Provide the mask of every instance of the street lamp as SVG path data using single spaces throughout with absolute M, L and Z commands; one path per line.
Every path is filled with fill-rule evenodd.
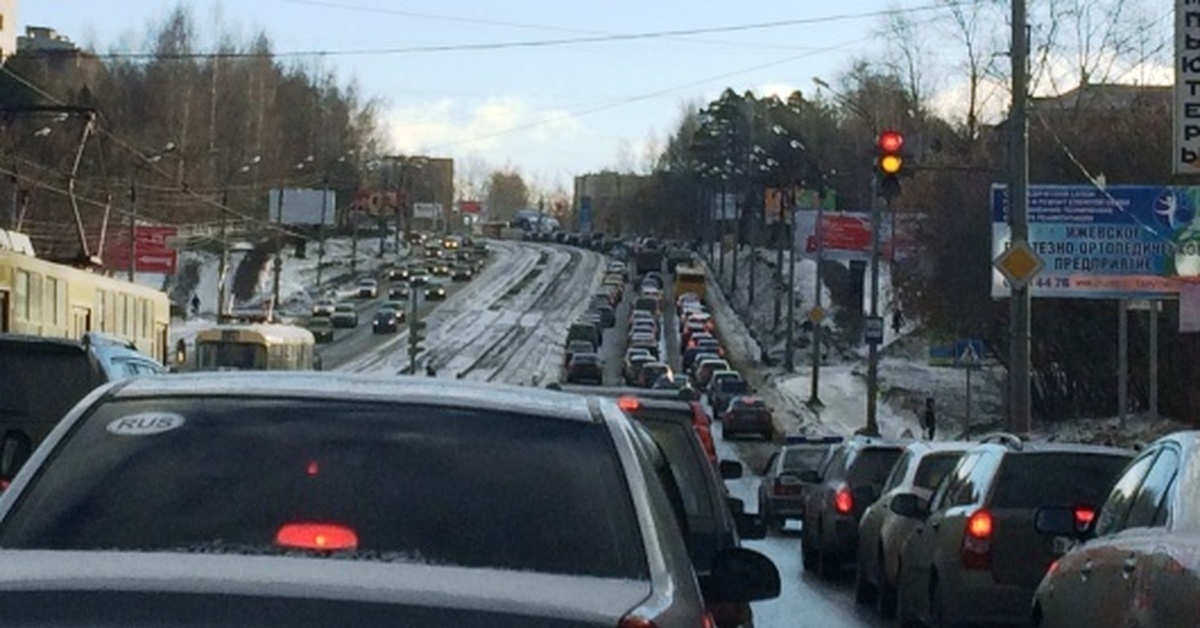
M 129 190 L 130 209 L 129 216 L 129 237 L 128 252 L 129 256 L 128 279 L 132 283 L 136 277 L 137 255 L 137 204 L 136 181 L 136 165 L 134 171 L 130 173 Z M 156 164 L 167 154 L 174 152 L 176 148 L 175 142 L 168 142 L 159 150 L 148 156 L 144 157 L 145 163 Z
M 274 320 L 280 304 L 280 287 L 282 263 L 283 231 L 283 210 L 286 180 L 279 190 L 276 205 L 276 236 L 277 240 L 273 268 L 273 277 L 272 298 L 270 308 L 270 318 Z M 301 171 L 314 161 L 315 157 L 310 154 L 298 163 L 292 166 L 291 171 Z

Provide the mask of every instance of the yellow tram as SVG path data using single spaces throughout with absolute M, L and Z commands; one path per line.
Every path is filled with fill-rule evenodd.
M 320 370 L 320 358 L 315 352 L 314 335 L 305 328 L 291 325 L 264 323 L 229 323 L 198 331 L 195 340 L 195 371 L 247 370 Z

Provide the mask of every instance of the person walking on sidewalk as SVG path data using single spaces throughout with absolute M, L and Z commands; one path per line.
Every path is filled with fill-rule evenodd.
M 934 440 L 936 428 L 936 418 L 934 408 L 934 401 L 933 397 L 926 397 L 925 406 L 921 418 L 921 423 L 923 432 L 928 440 Z

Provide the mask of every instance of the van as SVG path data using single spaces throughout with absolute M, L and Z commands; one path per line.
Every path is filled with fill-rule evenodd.
M 109 382 L 136 376 L 164 374 L 168 370 L 152 357 L 137 351 L 133 344 L 122 339 L 98 333 L 88 333 L 80 340 L 0 333 L 0 489 L 10 481 L 34 449 L 66 413 L 95 388 Z

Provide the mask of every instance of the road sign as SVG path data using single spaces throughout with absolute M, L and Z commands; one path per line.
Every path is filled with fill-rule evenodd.
M 808 315 L 809 320 L 815 324 L 821 324 L 825 318 L 825 313 L 824 309 L 818 306 L 814 306 L 809 310 Z
M 982 339 L 963 339 L 955 342 L 953 351 L 954 359 L 954 366 L 961 368 L 977 368 L 981 366 L 984 354 L 984 345 Z
M 867 344 L 882 344 L 884 337 L 884 322 L 883 317 L 877 316 L 868 316 L 865 320 L 864 331 L 865 339 Z
M 994 265 L 1012 285 L 1018 288 L 1026 286 L 1044 267 L 1044 262 L 1030 246 L 1027 242 L 1021 240 L 1015 242 L 994 261 Z

